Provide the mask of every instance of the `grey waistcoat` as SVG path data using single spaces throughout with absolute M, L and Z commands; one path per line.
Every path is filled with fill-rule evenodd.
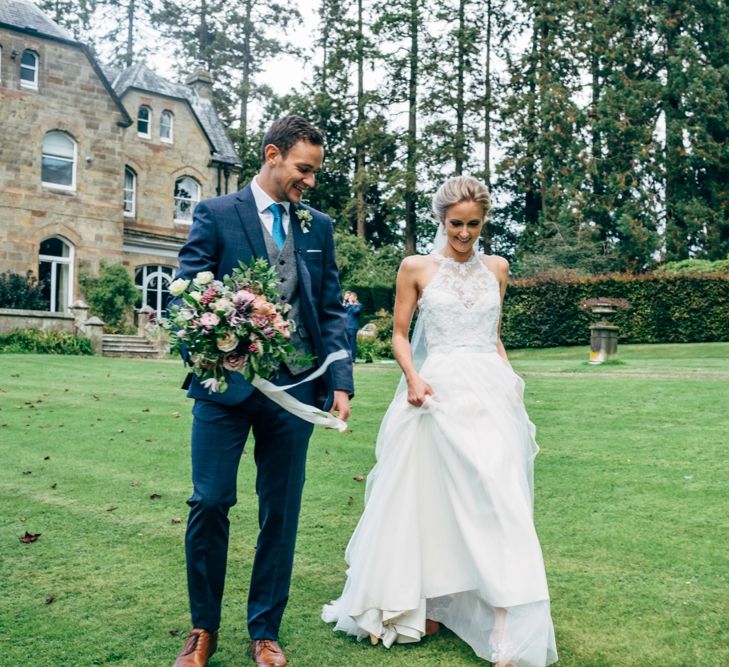
M 279 290 L 283 300 L 292 306 L 286 317 L 296 323 L 296 329 L 291 336 L 291 340 L 296 352 L 296 358 L 291 358 L 285 362 L 285 365 L 292 374 L 301 373 L 314 367 L 314 361 L 309 361 L 299 358 L 303 355 L 313 356 L 313 351 L 308 334 L 301 320 L 300 313 L 300 299 L 298 285 L 298 275 L 294 250 L 293 234 L 290 227 L 283 247 L 279 250 L 270 234 L 264 225 L 262 225 L 264 238 L 270 264 L 276 268 L 280 281 Z

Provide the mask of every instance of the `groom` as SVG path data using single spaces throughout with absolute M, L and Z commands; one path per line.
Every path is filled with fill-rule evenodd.
M 287 660 L 277 641 L 280 623 L 288 599 L 308 443 L 313 426 L 290 414 L 258 392 L 237 373 L 232 373 L 227 391 L 212 395 L 192 376 L 187 378 L 188 396 L 194 399 L 191 451 L 193 488 L 186 537 L 187 578 L 193 627 L 173 667 L 204 667 L 216 649 L 226 568 L 229 530 L 228 510 L 235 504 L 237 469 L 249 431 L 253 431 L 260 527 L 248 596 L 248 622 L 253 659 L 259 667 L 283 667 Z M 203 201 L 196 207 L 187 243 L 180 249 L 178 278 L 190 279 L 201 271 L 212 271 L 219 280 L 243 262 L 265 257 L 278 271 L 281 295 L 291 306 L 289 316 L 297 325 L 291 341 L 299 354 L 281 366 L 276 383 L 292 384 L 306 375 L 331 352 L 347 348 L 346 315 L 343 308 L 335 258 L 331 218 L 301 203 L 305 191 L 313 187 L 323 160 L 323 134 L 300 116 L 287 116 L 274 122 L 263 139 L 262 165 L 256 177 L 240 192 Z M 321 405 L 346 420 L 350 414 L 349 398 L 353 391 L 351 363 L 348 359 L 332 363 L 320 382 L 307 382 L 289 391 L 302 402 Z

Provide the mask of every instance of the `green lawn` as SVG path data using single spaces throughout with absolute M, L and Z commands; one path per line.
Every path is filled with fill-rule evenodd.
M 586 348 L 513 352 L 514 365 L 527 381 L 527 405 L 538 430 L 536 519 L 548 569 L 560 662 L 565 667 L 722 667 L 729 664 L 729 344 L 621 346 L 621 365 L 586 366 Z M 0 354 L 0 666 L 5 667 L 79 667 L 110 664 L 158 667 L 172 664 L 188 628 L 183 542 L 189 479 L 190 404 L 177 388 L 184 372 L 177 362 Z M 344 579 L 343 550 L 360 513 L 364 484 L 353 479 L 371 468 L 376 429 L 399 377 L 393 364 L 357 365 L 357 396 L 349 435 L 318 431 L 312 442 L 291 599 L 280 636 L 294 667 L 484 665 L 450 632 L 389 651 L 336 634 L 319 620 L 320 605 L 338 594 Z M 248 454 L 241 468 L 238 505 L 233 509 L 229 574 L 220 647 L 210 667 L 246 665 L 245 597 L 256 532 L 253 455 Z M 42 534 L 37 542 L 22 545 L 17 539 L 26 532 Z

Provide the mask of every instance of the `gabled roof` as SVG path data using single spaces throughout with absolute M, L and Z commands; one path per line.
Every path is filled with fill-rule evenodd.
M 124 120 L 118 124 L 122 126 L 129 126 L 133 122 L 90 49 L 86 45 L 76 41 L 71 33 L 57 24 L 38 7 L 28 0 L 0 0 L 0 27 L 5 27 L 26 34 L 42 37 L 80 49 L 85 55 L 107 91 L 114 101 Z
M 0 23 L 17 28 L 29 33 L 33 32 L 70 41 L 75 41 L 71 33 L 57 24 L 33 3 L 26 0 L 1 0 L 0 5 Z
M 135 89 L 165 96 L 186 102 L 190 107 L 211 146 L 213 160 L 235 166 L 241 164 L 231 140 L 214 107 L 211 100 L 201 96 L 191 87 L 183 84 L 171 82 L 151 70 L 144 63 L 139 62 L 124 70 L 115 77 L 112 84 L 114 89 L 121 99 L 129 89 Z

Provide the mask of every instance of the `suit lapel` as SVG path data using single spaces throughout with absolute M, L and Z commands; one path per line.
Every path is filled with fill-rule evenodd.
M 268 255 L 265 244 L 261 222 L 250 185 L 248 185 L 238 193 L 238 200 L 235 205 L 236 211 L 246 234 L 254 257 L 268 259 Z

